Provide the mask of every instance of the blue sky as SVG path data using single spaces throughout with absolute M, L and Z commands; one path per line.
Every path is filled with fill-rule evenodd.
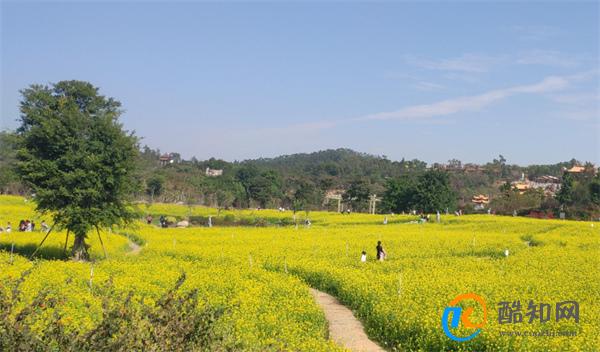
M 120 100 L 126 110 L 122 118 L 126 128 L 135 131 L 151 147 L 180 152 L 184 157 L 242 159 L 344 147 L 397 159 L 414 157 L 429 162 L 443 162 L 453 157 L 468 162 L 487 162 L 502 153 L 510 163 L 528 164 L 556 162 L 573 158 L 600 162 L 599 2 L 295 2 L 291 3 L 113 2 L 1 2 L 1 129 L 17 127 L 19 90 L 33 83 L 46 83 L 69 79 L 87 80 L 100 88 L 102 93 Z

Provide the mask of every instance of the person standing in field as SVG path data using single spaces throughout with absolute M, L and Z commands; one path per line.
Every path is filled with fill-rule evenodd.
M 377 252 L 377 260 L 382 261 L 384 260 L 387 254 L 383 248 L 381 241 L 378 241 L 376 248 Z
M 148 216 L 147 214 L 146 220 L 148 225 L 151 225 L 153 220 L 153 217 L 149 214 Z
M 361 262 L 363 262 L 363 263 L 367 261 L 367 255 L 366 251 L 363 250 L 361 254 Z
M 10 233 L 12 229 L 11 224 L 10 222 L 7 222 L 6 231 L 8 233 Z

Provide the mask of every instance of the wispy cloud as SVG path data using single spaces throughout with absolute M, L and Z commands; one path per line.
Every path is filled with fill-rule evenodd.
M 531 41 L 540 41 L 550 39 L 556 36 L 561 33 L 561 30 L 555 27 L 540 25 L 518 25 L 510 28 L 512 32 L 517 34 L 517 35 L 520 40 Z
M 404 57 L 405 62 L 412 65 L 425 69 L 434 70 L 463 72 L 476 73 L 480 73 L 489 71 L 491 67 L 501 62 L 504 58 L 477 54 L 468 53 L 458 57 L 441 59 L 431 59 L 408 55 Z
M 459 112 L 474 111 L 479 110 L 491 104 L 518 94 L 526 94 L 547 93 L 564 89 L 569 85 L 570 77 L 566 77 L 550 76 L 537 83 L 529 85 L 523 85 L 490 91 L 476 95 L 459 97 L 445 100 L 429 104 L 425 104 L 410 106 L 394 111 L 376 113 L 358 118 L 358 120 L 408 120 L 421 119 L 454 114 Z
M 431 82 L 424 81 L 420 81 L 415 84 L 416 89 L 423 91 L 431 91 L 443 89 L 445 88 L 445 86 L 440 84 Z
M 293 134 L 296 138 L 300 134 L 305 135 L 337 127 L 344 124 L 371 121 L 399 120 L 404 121 L 417 121 L 425 123 L 434 123 L 438 124 L 451 123 L 455 121 L 444 119 L 434 119 L 441 117 L 445 117 L 463 112 L 477 111 L 510 97 L 525 94 L 538 94 L 545 95 L 551 93 L 557 93 L 567 89 L 576 82 L 587 80 L 598 75 L 597 69 L 566 76 L 549 76 L 536 83 L 493 90 L 479 94 L 452 98 L 427 104 L 412 105 L 393 111 L 375 113 L 349 119 L 325 120 L 279 127 L 263 128 L 253 131 L 263 136 L 272 134 L 281 135 Z M 589 115 L 578 112 L 579 119 Z M 247 129 L 243 133 L 248 134 Z M 571 117 L 575 117 L 574 112 Z
M 581 63 L 581 58 L 576 56 L 562 53 L 557 51 L 549 50 L 534 50 L 521 54 L 516 58 L 516 63 L 522 65 L 539 65 L 569 68 L 578 67 Z

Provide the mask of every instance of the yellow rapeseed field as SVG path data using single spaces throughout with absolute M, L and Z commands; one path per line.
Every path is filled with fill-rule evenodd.
M 65 232 L 52 233 L 34 261 L 27 258 L 44 236 L 41 232 L 23 233 L 15 230 L 20 219 L 33 219 L 38 224 L 42 219 L 23 198 L 3 196 L 0 200 L 0 227 L 10 221 L 14 227 L 11 234 L 0 232 L 0 286 L 16 280 L 24 270 L 33 268 L 22 285 L 24 297 L 19 304 L 26 305 L 42 288 L 50 290 L 62 303 L 47 311 L 48 316 L 58 310 L 67 329 L 84 331 L 91 328 L 103 313 L 97 291 L 110 279 L 116 290 L 134 293 L 134 302 L 150 302 L 161 296 L 184 271 L 188 275 L 182 289 L 196 288 L 211 305 L 227 307 L 227 314 L 219 322 L 219 328 L 229 332 L 227 344 L 235 350 L 274 350 L 313 351 L 338 350 L 337 346 L 327 340 L 327 322 L 308 292 L 309 286 L 331 293 L 352 309 L 365 325 L 368 334 L 388 350 L 541 351 L 600 351 L 600 225 L 587 222 L 530 219 L 481 215 L 464 216 L 442 215 L 441 223 L 417 223 L 415 217 L 389 214 L 387 226 L 383 224 L 383 215 L 352 214 L 348 215 L 320 212 L 296 213 L 297 227 L 291 213 L 270 210 L 218 211 L 214 209 L 181 205 L 139 205 L 140 210 L 153 216 L 168 215 L 181 218 L 214 216 L 215 223 L 225 217 L 250 220 L 246 223 L 269 224 L 285 223 L 286 226 L 206 226 L 164 229 L 141 222 L 131 229 L 116 229 L 102 234 L 107 253 L 106 259 L 95 232 L 88 234 L 93 262 L 83 263 L 63 260 Z M 488 319 L 479 336 L 467 342 L 453 342 L 444 333 L 441 326 L 442 311 L 455 296 L 471 291 L 483 297 L 488 308 Z M 552 304 L 575 299 L 579 305 L 579 323 L 572 319 L 529 322 L 525 316 L 529 300 Z M 518 300 L 522 303 L 523 323 L 499 324 L 498 302 Z M 560 332 L 575 332 L 576 336 L 523 336 L 525 332 Z M 380 239 L 389 257 L 383 262 L 375 261 L 375 246 Z M 40 335 L 47 329 L 45 319 L 29 322 Z M 362 250 L 367 252 L 367 263 L 359 262 Z M 505 334 L 517 330 L 522 336 Z M 308 216 L 312 225 L 304 225 Z

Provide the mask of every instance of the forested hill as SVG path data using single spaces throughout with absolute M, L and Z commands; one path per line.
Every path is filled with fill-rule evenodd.
M 510 164 L 502 155 L 482 165 L 464 164 L 455 158 L 442 165 L 435 164 L 429 165 L 419 160 L 390 160 L 385 156 L 377 156 L 344 148 L 232 162 L 212 158 L 204 161 L 195 159 L 183 160 L 178 153 L 163 153 L 145 146 L 140 151 L 135 169 L 138 175 L 132 196 L 136 200 L 155 202 L 181 202 L 221 207 L 281 207 L 299 209 L 337 209 L 337 203 L 327 204 L 324 197 L 332 191 L 343 195 L 345 206 L 358 211 L 366 209 L 369 197 L 375 194 L 388 201 L 381 203 L 378 211 L 403 210 L 424 196 L 418 192 L 436 195 L 443 194 L 438 185 L 450 188 L 452 205 L 468 211 L 473 195 L 488 195 L 495 203 L 491 205 L 499 211 L 506 202 L 512 206 L 504 206 L 509 213 L 534 209 L 558 209 L 563 203 L 582 210 L 580 214 L 589 214 L 591 201 L 600 203 L 600 185 L 600 179 L 592 177 L 597 171 L 593 165 L 574 160 L 554 164 L 522 166 Z M 17 139 L 14 133 L 0 131 L 0 193 L 28 195 L 30 191 L 22 183 L 15 172 Z M 506 192 L 506 186 L 526 180 L 536 180 L 541 177 L 553 176 L 569 185 L 568 194 L 559 205 L 553 195 L 542 192 Z M 582 164 L 588 176 L 564 180 L 564 170 Z M 402 199 L 402 206 L 390 201 Z
M 273 158 L 263 158 L 245 161 L 240 164 L 253 165 L 258 167 L 272 169 L 286 176 L 306 177 L 311 179 L 334 178 L 338 179 L 338 183 L 346 183 L 358 178 L 368 178 L 373 182 L 383 181 L 386 177 L 396 177 L 407 172 L 425 170 L 427 165 L 424 161 L 414 160 L 408 161 L 404 160 L 398 161 L 391 161 L 385 156 L 375 156 L 370 154 L 357 152 L 350 149 L 341 148 L 336 150 L 331 149 L 310 153 L 304 153 L 285 155 Z

